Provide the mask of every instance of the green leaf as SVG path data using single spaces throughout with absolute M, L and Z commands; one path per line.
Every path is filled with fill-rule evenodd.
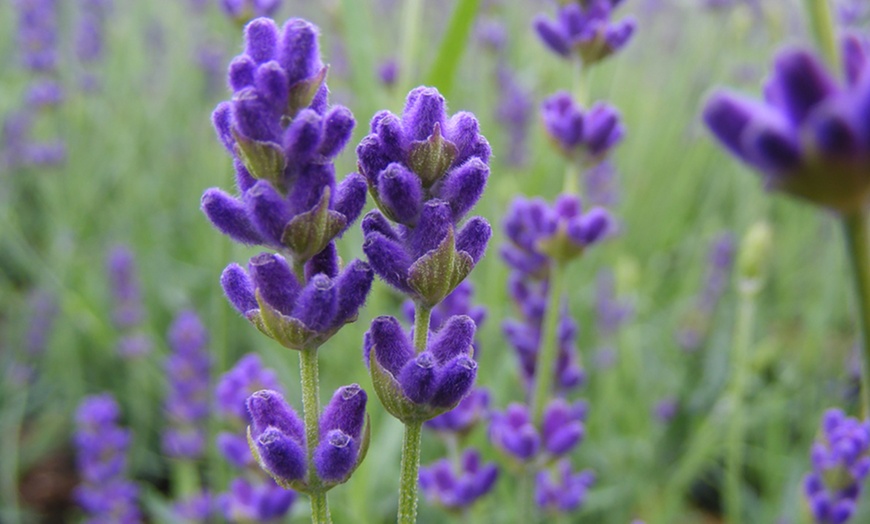
M 309 106 L 317 92 L 326 80 L 328 70 L 328 66 L 324 66 L 316 75 L 308 79 L 301 80 L 290 87 L 286 115 L 290 119 L 294 118 L 301 110 Z
M 452 88 L 462 55 L 468 43 L 480 4 L 480 0 L 459 0 L 443 37 L 436 57 L 427 77 L 426 84 L 437 88 L 442 95 L 448 97 Z
M 319 203 L 309 211 L 299 214 L 290 221 L 285 228 L 282 237 L 282 242 L 291 252 L 296 263 L 302 264 L 323 250 L 332 239 L 336 237 L 347 224 L 346 217 L 340 213 L 329 209 L 330 188 L 326 187 L 323 192 Z
M 232 133 L 236 141 L 236 153 L 241 159 L 251 176 L 257 179 L 267 180 L 275 187 L 283 190 L 282 183 L 284 169 L 287 165 L 285 156 L 280 146 L 270 142 L 252 140 L 244 137 L 232 129 Z
M 443 137 L 440 124 L 436 122 L 432 134 L 428 139 L 412 143 L 410 147 L 408 162 L 412 170 L 421 178 L 422 184 L 425 188 L 429 188 L 444 175 L 458 155 L 458 149 L 454 144 Z
M 433 307 L 439 303 L 463 281 L 471 271 L 473 267 L 473 261 L 470 255 L 464 252 L 457 252 L 455 248 L 454 232 L 451 227 L 445 238 L 437 248 L 429 252 L 412 264 L 409 270 L 409 286 L 417 293 L 425 307 Z
M 286 316 L 273 308 L 263 300 L 258 290 L 255 296 L 260 306 L 260 318 L 265 330 L 260 330 L 287 348 L 301 351 L 313 347 L 318 338 L 318 333 L 309 329 L 298 319 Z
M 404 395 L 401 386 L 392 374 L 381 366 L 376 357 L 377 345 L 371 349 L 369 357 L 369 364 L 372 381 L 377 395 L 385 409 L 396 418 L 404 423 L 421 422 L 431 419 L 455 407 L 441 408 L 436 408 L 426 404 L 415 404 Z

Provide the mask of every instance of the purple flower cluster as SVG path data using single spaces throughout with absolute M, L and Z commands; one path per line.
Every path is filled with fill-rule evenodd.
M 240 23 L 244 23 L 254 18 L 261 17 L 271 17 L 281 6 L 283 0 L 220 0 L 220 5 L 223 11 L 231 18 Z
M 454 466 L 449 459 L 441 459 L 430 465 L 420 468 L 419 475 L 420 487 L 429 501 L 438 504 L 446 509 L 455 511 L 464 509 L 474 504 L 477 500 L 491 491 L 498 477 L 499 471 L 496 465 L 492 463 L 483 464 L 479 452 L 473 449 L 468 449 L 462 455 L 460 464 Z
M 207 332 L 194 311 L 184 311 L 178 315 L 169 330 L 168 338 L 172 353 L 165 361 L 165 369 L 169 382 L 169 392 L 165 401 L 165 407 L 171 426 L 164 432 L 162 444 L 164 452 L 168 455 L 177 458 L 196 459 L 202 456 L 206 441 L 205 427 L 209 416 L 209 394 L 210 360 L 207 347 Z
M 541 113 L 545 129 L 559 150 L 568 158 L 590 165 L 598 164 L 621 141 L 625 133 L 619 111 L 609 104 L 602 102 L 595 103 L 587 110 L 575 102 L 567 91 L 560 91 L 544 100 L 541 109 Z
M 233 100 L 219 104 L 212 117 L 219 138 L 234 158 L 240 198 L 234 197 L 216 188 L 208 189 L 202 197 L 202 209 L 218 230 L 243 244 L 266 246 L 287 254 L 299 276 L 304 265 L 330 246 L 330 242 L 346 230 L 359 215 L 365 203 L 365 182 L 361 176 L 352 173 L 337 187 L 333 159 L 347 143 L 355 123 L 350 110 L 341 106 L 328 107 L 325 79 L 327 69 L 321 62 L 318 46 L 318 29 L 302 19 L 290 19 L 280 31 L 270 19 L 259 18 L 246 25 L 246 51 L 230 62 L 229 83 L 233 90 Z
M 598 62 L 623 48 L 632 37 L 636 24 L 633 18 L 629 17 L 619 21 L 611 20 L 612 12 L 623 0 L 580 0 L 566 2 L 558 11 L 555 19 L 550 19 L 541 14 L 534 19 L 534 27 L 542 42 L 553 52 L 565 58 L 577 55 L 587 64 Z
M 719 301 L 727 286 L 734 262 L 736 247 L 734 236 L 729 232 L 723 232 L 714 238 L 709 249 L 708 264 L 701 291 L 697 297 L 691 311 L 680 330 L 677 337 L 682 348 L 687 351 L 693 351 L 698 349 L 706 335 L 711 318 Z
M 264 368 L 258 354 L 248 354 L 241 358 L 233 368 L 222 376 L 216 387 L 216 412 L 233 425 L 234 431 L 221 432 L 217 438 L 217 447 L 226 460 L 237 469 L 246 470 L 255 463 L 246 439 L 243 435 L 244 428 L 252 421 L 245 402 L 255 392 L 263 389 L 280 390 L 280 385 L 273 370 Z M 257 471 L 231 481 L 229 492 L 218 494 L 216 502 L 224 517 L 233 522 L 268 522 L 282 517 L 288 513 L 297 497 L 295 491 L 283 489 L 261 471 Z
M 515 72 L 505 64 L 500 64 L 497 70 L 496 77 L 498 92 L 498 97 L 496 105 L 496 119 L 501 124 L 508 134 L 507 153 L 506 160 L 509 165 L 519 167 L 525 165 L 528 146 L 528 132 L 533 116 L 533 105 L 530 92 L 518 82 Z
M 126 246 L 115 246 L 108 254 L 106 264 L 110 288 L 113 300 L 113 322 L 122 334 L 117 346 L 119 354 L 125 358 L 136 358 L 148 353 L 152 348 L 151 342 L 145 334 L 138 331 L 143 323 L 145 314 L 135 261 L 133 253 Z
M 175 516 L 184 524 L 205 523 L 211 522 L 215 511 L 215 498 L 210 492 L 202 492 L 175 502 L 172 509 Z
M 59 40 L 57 0 L 18 0 L 14 3 L 18 9 L 18 44 L 17 48 L 21 53 L 20 58 L 22 65 L 29 70 L 42 73 L 54 72 L 58 64 L 58 50 Z
M 604 160 L 587 169 L 584 178 L 584 186 L 586 198 L 589 204 L 596 206 L 613 206 L 619 203 L 620 198 L 619 173 L 613 164 L 609 160 Z
M 402 421 L 415 420 L 428 420 L 455 407 L 471 391 L 477 372 L 477 362 L 472 358 L 473 348 L 472 344 L 476 328 L 473 320 L 467 316 L 454 316 L 449 318 L 440 329 L 432 334 L 424 351 L 416 352 L 407 333 L 394 317 L 382 316 L 373 320 L 364 340 L 364 357 L 370 368 L 376 387 L 381 384 L 380 397 L 387 410 Z
M 376 274 L 389 284 L 414 299 L 415 303 L 431 308 L 440 302 L 467 276 L 483 255 L 491 233 L 490 225 L 481 217 L 472 217 L 457 231 L 458 225 L 482 195 L 489 173 L 488 160 L 491 153 L 487 141 L 479 132 L 478 122 L 471 113 L 461 112 L 448 119 L 444 99 L 434 88 L 418 87 L 409 94 L 402 118 L 384 110 L 375 115 L 371 123 L 372 132 L 358 145 L 359 168 L 380 211 L 371 211 L 362 222 L 365 239 L 363 248 Z M 397 223 L 394 228 L 387 219 Z
M 271 390 L 262 390 L 255 393 L 248 399 L 248 407 L 252 420 L 249 430 L 252 449 L 256 451 L 259 464 L 282 486 L 303 491 L 313 484 L 329 487 L 345 482 L 362 461 L 367 451 L 369 434 L 366 425 L 365 407 L 367 402 L 367 396 L 357 383 L 338 388 L 323 411 L 319 422 L 320 442 L 314 451 L 313 462 L 315 471 L 307 471 L 305 426 L 299 417 L 278 392 Z
M 595 474 L 590 470 L 584 470 L 574 474 L 569 460 L 565 459 L 559 462 L 553 470 L 540 471 L 536 477 L 535 501 L 540 508 L 547 512 L 554 513 L 567 513 L 578 509 L 585 501 L 588 491 L 595 482 Z
M 474 292 L 474 287 L 469 281 L 463 281 L 437 305 L 431 310 L 429 329 L 434 332 L 440 330 L 448 319 L 454 316 L 463 315 L 470 317 L 479 330 L 486 318 L 487 313 L 485 306 L 473 305 L 472 300 Z M 408 300 L 403 303 L 402 309 L 408 321 L 413 323 L 415 318 L 415 310 L 413 301 Z M 474 342 L 474 358 L 479 360 L 479 346 Z
M 337 251 L 332 243 L 306 265 L 307 283 L 299 281 L 287 261 L 280 254 L 262 253 L 250 259 L 247 271 L 235 263 L 226 268 L 221 278 L 226 295 L 235 308 L 263 333 L 290 349 L 303 350 L 319 347 L 346 323 L 356 320 L 358 310 L 363 304 L 371 287 L 374 274 L 368 264 L 356 259 L 339 273 Z
M 90 64 L 102 60 L 104 53 L 106 21 L 112 6 L 111 0 L 80 0 L 81 11 L 79 16 L 75 48 L 79 61 L 84 64 Z
M 76 432 L 74 436 L 77 469 L 81 478 L 81 483 L 74 492 L 74 499 L 88 515 L 87 522 L 96 524 L 110 522 L 122 524 L 135 524 L 143 520 L 137 505 L 138 497 L 138 487 L 126 478 L 127 454 L 131 441 L 131 435 L 129 431 L 118 426 L 120 410 L 114 398 L 108 394 L 85 397 L 76 413 Z
M 865 40 L 853 36 L 845 39 L 843 49 L 846 82 L 842 84 L 825 67 L 820 58 L 809 52 L 798 48 L 788 48 L 778 53 L 765 92 L 765 101 L 761 102 L 726 90 L 718 90 L 708 100 L 704 109 L 703 118 L 715 137 L 733 154 L 750 166 L 762 173 L 766 186 L 842 213 L 848 213 L 863 208 L 870 190 L 870 128 L 865 117 L 870 108 L 870 48 Z
M 510 404 L 505 411 L 493 413 L 490 428 L 490 440 L 501 450 L 516 460 L 526 463 L 538 462 L 544 464 L 570 453 L 583 439 L 585 432 L 584 423 L 587 412 L 587 405 L 582 400 L 570 405 L 566 400 L 557 398 L 550 401 L 544 411 L 539 430 L 535 425 L 528 407 L 519 403 Z
M 863 485 L 870 471 L 870 422 L 849 418 L 840 409 L 830 409 L 824 414 L 822 422 L 822 439 L 813 445 L 811 453 L 812 471 L 804 478 L 804 489 L 813 518 L 820 524 L 844 524 L 850 520 L 853 515 L 860 497 Z

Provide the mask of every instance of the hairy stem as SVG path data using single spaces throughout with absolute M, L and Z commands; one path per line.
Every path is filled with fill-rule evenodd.
M 429 308 L 418 305 L 417 304 L 415 314 L 414 339 L 414 344 L 415 352 L 419 354 L 426 349 L 431 315 L 431 308 Z
M 854 280 L 854 287 L 857 294 L 857 304 L 858 322 L 861 334 L 862 361 L 861 368 L 861 388 L 862 414 L 865 419 L 870 418 L 870 244 L 868 244 L 868 228 L 865 214 L 859 211 L 843 217 L 848 255 Z
M 546 404 L 551 392 L 554 379 L 555 367 L 559 349 L 558 330 L 562 302 L 564 266 L 558 262 L 554 262 L 550 276 L 549 289 L 549 300 L 545 313 L 535 369 L 534 388 L 532 398 L 532 415 L 535 422 L 540 422 Z
M 742 520 L 742 485 L 745 425 L 744 414 L 744 400 L 750 364 L 748 360 L 752 337 L 752 332 L 755 307 L 755 293 L 750 290 L 741 290 L 732 356 L 731 415 L 728 424 L 728 434 L 726 442 L 726 510 L 729 523 L 739 524 Z
M 812 32 L 830 67 L 839 68 L 838 47 L 830 4 L 829 0 L 805 0 L 807 11 Z
M 319 443 L 319 419 L 320 415 L 318 362 L 316 348 L 300 350 L 300 369 L 304 420 L 306 436 L 306 444 L 308 471 L 312 516 L 312 522 L 318 524 L 331 522 L 326 495 L 322 488 L 316 474 L 313 459 L 314 452 Z
M 406 422 L 403 438 L 398 515 L 397 520 L 398 524 L 412 524 L 416 522 L 417 513 L 418 481 L 420 458 L 422 427 L 422 421 Z

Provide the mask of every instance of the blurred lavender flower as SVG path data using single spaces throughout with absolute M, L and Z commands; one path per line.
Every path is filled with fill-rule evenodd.
M 214 42 L 208 42 L 198 46 L 196 53 L 196 61 L 200 68 L 205 78 L 206 93 L 210 95 L 218 93 L 224 88 L 225 60 L 224 52 L 218 44 Z
M 35 167 L 56 167 L 62 165 L 66 160 L 67 156 L 65 143 L 60 139 L 42 142 L 32 142 L 27 144 L 24 150 L 23 160 L 28 165 Z
M 679 399 L 672 397 L 666 397 L 657 402 L 653 410 L 653 414 L 658 421 L 664 424 L 666 424 L 672 420 L 677 414 L 679 409 Z
M 397 60 L 393 58 L 388 59 L 383 61 L 378 68 L 378 78 L 383 85 L 389 88 L 393 87 L 397 81 L 399 70 L 399 65 Z
M 576 160 L 588 165 L 593 165 L 598 163 L 609 154 L 610 150 L 621 142 L 625 133 L 619 111 L 609 104 L 602 102 L 595 103 L 587 110 L 575 102 L 568 92 L 560 91 L 544 100 L 541 110 L 544 126 L 557 148 L 569 159 Z
M 21 61 L 24 67 L 33 71 L 42 72 L 52 72 L 57 68 L 58 56 L 58 43 L 59 39 L 58 26 L 57 0 L 16 0 L 15 5 L 18 10 L 18 47 Z
M 704 120 L 713 134 L 729 152 L 761 173 L 766 186 L 841 213 L 849 213 L 863 208 L 870 193 L 870 148 L 865 137 L 868 132 L 867 123 L 858 117 L 867 111 L 870 89 L 867 43 L 854 35 L 843 40 L 843 53 L 846 82 L 842 85 L 815 54 L 796 48 L 787 48 L 777 55 L 771 75 L 765 89 L 765 102 L 760 102 L 726 90 L 718 90 L 707 100 L 703 113 Z
M 106 264 L 110 288 L 113 300 L 113 321 L 122 334 L 117 347 L 119 354 L 125 358 L 134 358 L 147 354 L 151 349 L 152 344 L 147 336 L 137 331 L 144 321 L 144 309 L 136 267 L 133 253 L 126 246 L 114 246 L 108 255 Z
M 634 32 L 636 24 L 632 16 L 617 22 L 611 21 L 612 11 L 622 0 L 588 0 L 580 3 L 568 3 L 559 8 L 556 18 L 552 20 L 542 15 L 535 16 L 534 25 L 535 29 L 543 43 L 553 52 L 565 58 L 569 58 L 576 54 L 587 64 L 597 62 L 620 50 L 627 44 Z
M 702 288 L 677 335 L 678 342 L 685 351 L 693 351 L 698 349 L 706 336 L 712 316 L 727 286 L 734 260 L 736 244 L 733 234 L 729 232 L 724 232 L 717 235 L 710 244 L 707 269 L 704 279 Z
M 840 409 L 830 409 L 823 415 L 821 440 L 813 445 L 811 455 L 813 471 L 804 478 L 804 489 L 814 520 L 820 524 L 844 524 L 850 520 L 854 513 L 865 481 L 870 471 L 870 421 L 861 421 L 847 417 Z
M 599 335 L 603 337 L 610 337 L 617 333 L 621 326 L 633 316 L 634 309 L 631 303 L 625 300 L 620 300 L 616 295 L 616 287 L 614 274 L 611 270 L 601 269 L 596 278 L 596 317 Z
M 41 80 L 30 85 L 25 96 L 26 103 L 31 109 L 38 110 L 47 107 L 55 107 L 63 103 L 65 94 L 62 86 L 54 80 Z
M 870 19 L 870 5 L 861 0 L 834 0 L 837 17 L 839 21 L 843 26 L 860 28 L 859 27 Z
M 175 517 L 183 524 L 206 524 L 212 522 L 216 509 L 216 501 L 214 496 L 208 492 L 201 492 L 173 504 L 173 512 Z
M 507 30 L 502 22 L 494 18 L 481 18 L 475 26 L 475 36 L 477 41 L 486 49 L 494 53 L 499 54 L 504 50 L 507 43 Z
M 369 365 L 373 378 L 389 394 L 381 393 L 382 402 L 387 395 L 390 400 L 384 402 L 386 410 L 402 421 L 415 420 L 428 420 L 455 407 L 471 391 L 477 372 L 477 364 L 471 356 L 472 344 L 476 328 L 472 319 L 467 316 L 454 316 L 447 320 L 438 332 L 432 334 L 425 349 L 417 354 L 408 335 L 396 319 L 388 316 L 381 316 L 374 319 L 364 339 L 364 360 Z
M 56 295 L 44 289 L 36 289 L 29 295 L 28 302 L 30 317 L 24 345 L 27 355 L 32 358 L 36 358 L 44 353 L 54 324 L 59 311 L 59 307 Z
M 585 434 L 584 422 L 588 411 L 587 404 L 581 400 L 571 405 L 566 400 L 557 398 L 550 401 L 544 411 L 539 430 L 535 427 L 527 405 L 516 403 L 510 404 L 504 412 L 493 412 L 491 420 L 489 434 L 492 442 L 496 447 L 518 461 L 525 462 L 537 461 L 542 454 L 548 460 L 567 455 L 581 442 Z
M 82 482 L 75 490 L 74 497 L 93 523 L 112 522 L 123 524 L 133 524 L 141 521 L 142 517 L 137 507 L 138 486 L 126 479 L 127 453 L 131 440 L 131 432 L 118 426 L 120 411 L 115 399 L 109 393 L 84 398 L 76 413 L 76 430 L 74 441 L 77 453 L 76 464 Z
M 455 408 L 425 422 L 426 427 L 435 431 L 443 433 L 454 433 L 462 436 L 468 434 L 478 422 L 482 420 L 488 415 L 490 402 L 489 392 L 484 388 L 475 388 L 464 398 L 463 398 Z
M 7 168 L 12 169 L 21 166 L 24 162 L 24 151 L 27 147 L 27 143 L 33 123 L 31 114 L 27 111 L 11 111 L 3 120 L 2 135 L 0 139 L 0 154 L 2 154 L 2 164 Z
M 536 478 L 536 484 L 535 499 L 538 506 L 547 512 L 558 513 L 567 513 L 575 511 L 582 506 L 586 499 L 588 491 L 595 482 L 595 474 L 588 469 L 575 474 L 572 471 L 570 463 L 567 459 L 558 463 L 553 471 L 540 471 Z
M 110 0 L 80 0 L 81 10 L 79 17 L 76 38 L 76 53 L 80 62 L 84 64 L 91 64 L 101 61 L 104 55 L 105 39 L 105 29 L 108 16 L 112 6 Z
M 325 79 L 327 69 L 320 59 L 317 27 L 301 19 L 290 19 L 280 31 L 271 19 L 259 18 L 246 25 L 246 51 L 230 62 L 229 82 L 234 92 L 233 99 L 218 105 L 212 116 L 220 141 L 234 157 L 240 197 L 234 197 L 217 188 L 207 189 L 202 198 L 202 209 L 217 229 L 241 244 L 268 246 L 291 257 L 297 275 L 301 275 L 304 265 L 324 250 L 356 220 L 365 203 L 365 181 L 359 174 L 352 174 L 336 186 L 333 159 L 347 143 L 355 123 L 350 110 L 341 106 L 328 106 Z
M 483 464 L 479 452 L 475 449 L 468 449 L 463 453 L 460 464 L 455 466 L 447 459 L 441 459 L 428 466 L 421 466 L 419 472 L 420 487 L 427 499 L 442 506 L 446 509 L 453 511 L 458 511 L 469 507 L 492 490 L 498 477 L 498 467 L 493 463 Z
M 584 174 L 585 194 L 590 204 L 596 206 L 601 206 L 612 207 L 619 203 L 620 195 L 618 172 L 611 162 L 604 160 L 588 168 Z
M 224 518 L 234 523 L 247 523 L 251 522 L 266 523 L 280 523 L 290 511 L 298 496 L 295 491 L 285 489 L 279 486 L 270 478 L 265 479 L 263 483 L 254 483 L 244 478 L 237 478 L 232 481 L 228 492 L 220 494 L 216 499 L 216 503 Z
M 518 167 L 525 165 L 528 146 L 527 141 L 529 128 L 533 114 L 533 106 L 530 93 L 517 81 L 515 73 L 506 65 L 500 64 L 497 71 L 498 100 L 496 106 L 496 119 L 501 124 L 508 134 L 508 138 L 506 162 L 511 166 Z
M 281 7 L 282 0 L 219 0 L 221 7 L 226 14 L 238 22 L 243 23 L 258 17 L 272 17 L 277 10 Z
M 194 311 L 184 311 L 178 315 L 170 328 L 168 337 L 172 354 L 166 359 L 165 368 L 168 377 L 170 390 L 165 401 L 165 406 L 171 425 L 163 434 L 163 450 L 167 455 L 178 458 L 195 459 L 202 457 L 206 441 L 206 423 L 209 416 L 209 400 L 210 360 L 207 347 L 207 332 Z

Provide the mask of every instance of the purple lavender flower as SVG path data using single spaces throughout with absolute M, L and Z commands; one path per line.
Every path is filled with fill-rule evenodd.
M 453 408 L 471 391 L 477 372 L 477 364 L 471 356 L 473 340 L 476 328 L 472 319 L 466 316 L 455 316 L 447 320 L 441 329 L 430 337 L 424 351 L 416 354 L 410 339 L 395 317 L 382 316 L 373 320 L 371 326 L 364 339 L 364 360 L 369 364 L 376 390 L 388 411 L 402 421 L 425 421 Z
M 603 102 L 597 102 L 587 110 L 575 102 L 568 92 L 560 91 L 544 100 L 541 109 L 544 126 L 554 143 L 563 154 L 572 159 L 578 159 L 593 166 L 607 156 L 611 149 L 621 142 L 625 132 L 619 112 L 615 107 Z
M 365 410 L 367 395 L 356 383 L 338 389 L 330 402 L 324 409 L 319 422 L 320 442 L 314 451 L 313 461 L 315 472 L 307 471 L 305 428 L 300 418 L 279 393 L 269 390 L 258 391 L 248 399 L 248 407 L 253 423 L 249 429 L 252 448 L 256 450 L 261 467 L 272 476 L 280 486 L 304 489 L 316 478 L 318 483 L 329 487 L 345 482 L 364 458 L 368 444 L 369 433 L 367 428 Z
M 286 260 L 278 254 L 262 253 L 250 259 L 247 272 L 235 263 L 226 268 L 221 278 L 225 293 L 234 307 L 262 332 L 290 349 L 302 350 L 319 347 L 346 323 L 354 321 L 369 292 L 373 278 L 373 272 L 366 262 L 355 260 L 339 274 L 337 255 L 333 246 L 309 263 L 309 269 L 318 270 L 306 283 L 299 282 Z
M 224 12 L 239 23 L 243 23 L 258 17 L 271 17 L 281 6 L 283 0 L 220 0 L 220 4 Z
M 143 321 L 144 311 L 134 255 L 128 247 L 118 245 L 109 252 L 106 262 L 111 293 L 114 300 L 113 308 L 114 312 L 113 316 L 116 326 L 121 329 L 127 329 L 136 327 Z
M 533 114 L 533 105 L 530 92 L 519 83 L 514 72 L 502 63 L 497 70 L 498 101 L 496 107 L 496 119 L 508 133 L 508 140 L 506 161 L 510 166 L 520 167 L 525 164 L 528 146 L 527 141 L 529 127 L 531 123 Z
M 596 278 L 596 307 L 598 332 L 603 337 L 609 337 L 614 335 L 624 323 L 630 319 L 634 312 L 632 304 L 625 300 L 621 300 L 616 296 L 614 272 L 607 270 L 600 270 Z
M 486 49 L 495 53 L 500 53 L 504 50 L 507 43 L 507 30 L 504 24 L 499 20 L 492 18 L 483 18 L 475 25 L 475 36 L 477 41 Z
M 399 70 L 399 66 L 397 60 L 393 58 L 390 58 L 382 62 L 378 68 L 378 78 L 383 85 L 389 88 L 393 87 L 397 81 Z
M 597 62 L 620 50 L 627 44 L 634 32 L 636 23 L 631 17 L 615 22 L 611 20 L 611 13 L 620 0 L 589 0 L 579 3 L 569 3 L 561 7 L 554 21 L 540 14 L 534 19 L 534 27 L 543 43 L 555 53 L 565 58 L 569 58 L 576 54 L 587 64 Z
M 861 494 L 862 488 L 870 470 L 870 422 L 849 418 L 840 409 L 830 409 L 824 415 L 822 422 L 822 438 L 812 446 L 811 457 L 813 471 L 804 478 L 804 489 L 814 520 L 820 524 L 844 524 L 851 519 Z
M 64 93 L 63 88 L 60 84 L 53 80 L 42 80 L 32 84 L 28 89 L 25 98 L 27 105 L 34 110 L 50 107 L 55 107 L 61 104 L 64 99 Z
M 445 433 L 453 433 L 461 435 L 466 435 L 473 429 L 476 424 L 487 416 L 489 411 L 490 399 L 489 391 L 484 388 L 475 388 L 454 408 L 425 422 L 425 426 L 435 431 Z
M 56 167 L 62 165 L 66 160 L 67 156 L 65 143 L 60 139 L 48 141 L 28 143 L 24 149 L 23 160 L 28 165 L 36 167 Z
M 130 432 L 117 425 L 120 414 L 119 408 L 112 395 L 104 394 L 85 398 L 76 412 L 76 430 L 74 441 L 77 452 L 76 463 L 82 482 L 75 490 L 74 497 L 93 522 L 112 522 L 133 524 L 141 521 L 141 515 L 137 507 L 138 487 L 124 477 L 127 463 L 126 454 L 130 445 Z
M 584 183 L 585 181 L 585 194 L 592 205 L 612 207 L 619 203 L 620 195 L 618 173 L 615 167 L 611 162 L 604 160 L 597 164 L 588 168 L 585 172 Z
M 659 422 L 666 424 L 672 420 L 677 414 L 679 410 L 679 400 L 674 397 L 665 397 L 656 403 L 652 413 Z
M 566 513 L 574 511 L 581 507 L 585 501 L 588 491 L 595 482 L 595 475 L 591 470 L 586 470 L 573 474 L 569 460 L 563 460 L 556 465 L 554 471 L 542 471 L 537 474 L 536 481 L 535 499 L 538 506 L 547 512 L 558 513 Z
M 36 358 L 44 353 L 56 319 L 59 309 L 56 295 L 44 289 L 37 289 L 30 294 L 28 301 L 30 317 L 24 345 L 26 353 L 32 358 Z
M 489 175 L 488 161 L 491 152 L 486 139 L 480 134 L 477 120 L 471 113 L 459 112 L 448 119 L 444 99 L 435 88 L 419 87 L 409 93 L 401 118 L 387 111 L 378 112 L 371 121 L 371 132 L 357 147 L 359 168 L 379 209 L 368 214 L 362 224 L 366 239 L 363 248 L 375 272 L 386 282 L 428 308 L 437 305 L 466 277 L 483 255 L 492 232 L 489 224 L 482 217 L 472 217 L 459 229 L 459 224 L 480 198 Z M 387 220 L 398 223 L 395 229 Z
M 216 507 L 216 502 L 215 497 L 210 493 L 205 491 L 179 501 L 173 504 L 173 512 L 175 517 L 185 524 L 204 524 L 212 521 Z
M 163 435 L 163 450 L 167 455 L 178 458 L 195 459 L 202 456 L 206 440 L 205 426 L 209 415 L 209 387 L 210 361 L 207 348 L 207 334 L 197 315 L 192 311 L 185 311 L 178 315 L 170 328 L 169 335 L 169 343 L 172 353 L 166 360 L 165 367 L 169 382 L 170 391 L 165 401 L 165 406 L 170 422 L 170 427 Z
M 254 483 L 244 478 L 237 478 L 232 481 L 228 492 L 220 494 L 215 501 L 224 518 L 232 522 L 277 522 L 289 513 L 298 496 L 295 491 L 285 489 L 278 485 L 270 478 L 261 483 Z
M 498 467 L 493 463 L 483 464 L 479 452 L 475 449 L 468 449 L 463 453 L 459 470 L 447 459 L 441 459 L 430 465 L 420 467 L 419 474 L 420 487 L 427 499 L 451 511 L 457 511 L 471 506 L 479 499 L 491 491 L 498 477 Z
M 328 106 L 325 79 L 327 69 L 321 61 L 318 46 L 318 28 L 302 19 L 290 19 L 280 31 L 270 19 L 259 18 L 246 25 L 246 51 L 230 62 L 229 83 L 234 92 L 232 101 L 219 103 L 212 117 L 219 138 L 234 158 L 240 197 L 234 197 L 216 188 L 207 189 L 202 198 L 202 209 L 218 230 L 243 244 L 267 246 L 290 255 L 295 267 L 300 267 L 327 248 L 332 240 L 344 232 L 359 215 L 365 203 L 365 180 L 353 173 L 336 186 L 333 159 L 347 143 L 355 123 L 349 109 L 339 106 Z
M 510 404 L 504 412 L 496 412 L 492 414 L 489 432 L 490 439 L 496 447 L 513 458 L 522 462 L 533 462 L 542 454 L 548 459 L 558 458 L 567 454 L 582 441 L 585 433 L 584 423 L 588 407 L 583 400 L 571 405 L 563 399 L 553 399 L 545 408 L 540 429 L 535 426 L 527 406 L 519 403 Z
M 263 367 L 260 357 L 254 353 L 249 353 L 242 357 L 233 368 L 221 377 L 216 387 L 216 411 L 222 416 L 240 421 L 245 426 L 250 423 L 250 417 L 246 405 L 246 401 L 254 392 L 265 389 L 280 391 L 281 389 L 277 376 L 273 370 Z
M 869 67 L 866 43 L 854 36 L 844 40 L 845 84 L 840 84 L 834 75 L 828 72 L 819 58 L 807 51 L 789 47 L 777 55 L 771 75 L 765 89 L 765 102 L 760 102 L 726 90 L 717 90 L 705 103 L 703 119 L 713 134 L 729 152 L 762 174 L 766 186 L 842 213 L 848 213 L 863 207 L 870 192 L 870 147 L 865 137 L 870 130 L 860 116 L 866 113 L 870 99 L 870 84 L 867 80 Z
M 52 72 L 57 68 L 58 56 L 58 17 L 56 0 L 19 0 L 15 2 L 18 11 L 18 49 L 21 53 L 20 58 L 24 67 L 33 71 L 42 72 Z
M 81 12 L 79 17 L 76 38 L 76 53 L 80 62 L 88 65 L 102 60 L 104 53 L 106 19 L 112 6 L 110 0 L 80 0 Z
M 32 115 L 28 112 L 24 111 L 12 111 L 5 118 L 3 122 L 2 133 L 0 137 L 0 154 L 2 154 L 2 164 L 9 169 L 16 168 L 25 163 L 24 158 L 24 151 L 27 147 L 27 142 L 33 123 Z
M 729 232 L 724 232 L 717 235 L 712 241 L 709 249 L 707 270 L 704 279 L 702 289 L 696 298 L 693 307 L 684 320 L 677 337 L 682 348 L 687 351 L 693 351 L 699 348 L 703 341 L 709 328 L 711 318 L 727 286 L 734 260 L 736 247 L 733 235 Z

